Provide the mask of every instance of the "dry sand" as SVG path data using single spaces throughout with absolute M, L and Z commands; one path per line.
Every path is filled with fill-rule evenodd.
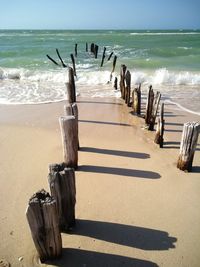
M 135 117 L 130 114 L 131 109 L 126 108 L 120 99 L 78 99 L 80 143 L 81 147 L 79 154 L 79 169 L 76 173 L 77 201 L 76 210 L 77 226 L 70 235 L 62 233 L 63 247 L 63 254 L 61 259 L 40 265 L 25 216 L 25 210 L 29 199 L 33 193 L 42 188 L 48 189 L 47 175 L 49 163 L 62 162 L 62 151 L 58 117 L 63 114 L 63 102 L 52 104 L 29 106 L 0 106 L 0 175 L 1 179 L 0 206 L 0 258 L 9 261 L 11 267 L 63 266 L 135 266 L 196 267 L 200 266 L 199 240 L 200 232 L 200 148 L 198 144 L 193 164 L 193 173 L 184 173 L 176 168 L 183 122 L 200 119 L 198 116 L 176 110 L 173 105 L 167 105 L 165 116 L 166 123 L 165 144 L 163 150 L 153 143 L 155 132 L 149 132 L 143 129 L 143 120 Z

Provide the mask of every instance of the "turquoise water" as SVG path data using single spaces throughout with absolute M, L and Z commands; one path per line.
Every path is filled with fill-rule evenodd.
M 112 51 L 118 57 L 116 67 L 115 76 L 119 76 L 120 65 L 125 63 L 132 74 L 132 85 L 136 84 L 140 82 L 145 86 L 152 84 L 156 87 L 164 88 L 165 94 L 173 92 L 174 86 L 176 90 L 175 98 L 179 95 L 178 90 L 179 87 L 192 89 L 192 97 L 200 100 L 199 96 L 200 78 L 200 30 L 155 31 L 109 30 L 105 31 L 83 30 L 79 31 L 42 30 L 0 30 L 0 103 L 32 103 L 58 101 L 65 98 L 65 88 L 64 84 L 67 80 L 67 70 L 55 65 L 46 57 L 46 53 L 60 63 L 56 53 L 56 48 L 58 48 L 61 55 L 67 65 L 71 65 L 70 53 L 74 53 L 75 42 L 78 44 L 78 57 L 76 58 L 77 72 L 77 86 L 79 86 L 79 93 L 84 95 L 84 86 L 93 86 L 106 85 L 112 68 L 112 59 L 107 62 L 107 58 Z M 85 50 L 87 41 L 89 47 L 92 42 L 99 46 L 99 55 L 97 60 L 92 55 Z M 101 58 L 104 45 L 106 48 L 106 57 L 104 66 L 100 69 Z M 89 93 L 93 96 L 92 88 Z M 114 93 L 110 91 L 110 96 Z

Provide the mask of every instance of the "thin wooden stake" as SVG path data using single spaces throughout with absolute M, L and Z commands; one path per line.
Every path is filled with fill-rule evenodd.
M 101 64 L 100 66 L 103 67 L 105 57 L 106 47 L 104 47 L 103 53 L 102 57 Z
M 156 118 L 159 105 L 160 99 L 161 99 L 161 95 L 159 91 L 158 93 L 157 91 L 156 96 L 154 99 L 152 110 L 151 115 L 150 113 L 149 127 L 148 129 L 152 131 L 154 130 L 154 127 Z
M 63 116 L 65 117 L 60 117 L 59 120 L 61 132 L 63 148 L 63 151 L 64 161 L 67 167 L 71 167 L 72 168 L 77 169 L 78 165 L 78 133 L 77 124 L 75 116 Z
M 111 58 L 113 54 L 113 53 L 112 51 L 108 58 L 108 60 L 109 62 Z
M 117 86 L 118 82 L 118 78 L 116 77 L 115 76 L 114 85 L 114 89 L 117 90 L 118 88 L 118 84 Z
M 147 101 L 146 106 L 145 121 L 146 125 L 149 125 L 152 112 L 154 97 L 154 93 L 151 85 L 150 85 L 148 93 Z
M 177 164 L 177 168 L 184 171 L 188 171 L 188 172 L 192 171 L 192 165 L 195 151 L 197 143 L 198 137 L 200 130 L 200 123 L 198 122 L 188 122 L 184 124 L 181 143 L 178 161 Z
M 112 79 L 112 75 L 115 70 L 117 58 L 117 56 L 114 56 L 113 62 L 113 66 L 110 76 L 110 82 Z
M 75 57 L 77 57 L 77 48 L 78 44 L 76 42 L 75 47 Z
M 125 102 L 129 108 L 130 105 L 130 101 L 131 85 L 131 75 L 129 70 L 127 70 L 125 76 L 126 85 L 125 90 Z
M 74 76 L 76 76 L 76 71 L 75 60 L 73 54 L 70 54 L 70 56 L 72 61 L 73 69 Z
M 127 69 L 126 65 L 122 64 L 121 66 L 120 75 L 120 84 L 121 96 L 124 100 L 125 98 L 125 77 L 126 69 Z
M 94 43 L 91 43 L 90 50 L 90 52 L 94 54 L 94 45 L 95 47 Z
M 55 199 L 48 194 L 45 190 L 39 191 L 30 198 L 26 212 L 26 216 L 29 224 L 33 240 L 41 261 L 42 262 L 47 260 L 56 258 L 60 256 L 62 251 L 62 242 L 59 227 L 57 208 Z
M 67 67 L 67 64 L 66 66 L 62 59 L 58 50 L 57 48 L 56 51 L 56 52 L 60 60 L 63 67 Z
M 164 121 L 165 123 L 164 116 L 164 103 L 162 103 L 161 106 L 160 111 L 160 115 L 158 119 L 156 133 L 154 141 L 157 145 L 158 143 L 161 149 L 163 147 L 163 143 L 164 139 L 163 140 L 164 130 Z
M 94 49 L 95 60 L 96 58 L 97 60 L 98 54 L 98 52 L 99 46 L 95 44 Z
M 141 113 L 141 84 L 139 84 L 138 88 L 135 88 L 132 93 L 132 104 L 133 112 L 137 114 L 138 115 L 142 114 Z
M 88 52 L 88 43 L 86 41 L 86 52 Z
M 61 230 L 64 231 L 68 230 L 75 225 L 75 209 L 76 197 L 75 174 L 74 169 L 70 168 L 65 168 L 65 164 L 51 164 L 49 167 L 49 173 L 48 180 L 50 188 L 51 194 L 54 198 L 56 201 L 57 208 L 58 212 L 59 224 Z
M 60 66 L 56 61 L 47 54 L 48 55 L 46 55 L 48 59 L 52 61 L 55 65 Z

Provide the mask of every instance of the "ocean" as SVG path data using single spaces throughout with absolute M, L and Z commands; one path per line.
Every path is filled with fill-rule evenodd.
M 115 71 L 112 77 L 119 77 L 120 68 L 121 64 L 125 64 L 130 71 L 132 76 L 131 83 L 133 88 L 141 82 L 143 91 L 145 94 L 150 83 L 155 90 L 161 92 L 163 101 L 176 103 L 177 107 L 185 109 L 191 112 L 200 114 L 200 30 L 175 30 L 171 31 L 155 30 L 84 30 L 0 30 L 0 104 L 32 104 L 47 103 L 61 101 L 66 98 L 66 89 L 65 84 L 68 80 L 68 73 L 67 68 L 63 68 L 56 53 L 56 49 L 58 49 L 66 65 L 72 66 L 71 61 L 70 54 L 74 52 L 75 43 L 77 46 L 78 53 L 75 59 L 77 71 L 76 84 L 78 95 L 89 97 L 120 97 L 120 93 L 114 90 L 112 82 L 108 84 L 113 62 L 113 56 L 109 62 L 108 57 L 112 51 L 117 57 L 117 62 Z M 97 60 L 90 52 L 86 52 L 86 42 L 89 50 L 91 43 L 96 43 L 99 47 Z M 104 47 L 106 47 L 106 55 L 103 67 L 100 67 L 102 55 Z M 47 54 L 59 63 L 59 66 L 55 65 L 47 58 Z

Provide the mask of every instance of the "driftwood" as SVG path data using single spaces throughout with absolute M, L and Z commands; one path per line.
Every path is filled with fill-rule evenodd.
M 62 59 L 62 57 L 61 57 L 59 52 L 57 48 L 56 51 L 56 52 L 60 60 L 63 67 L 67 67 L 67 64 L 66 66 Z
M 127 70 L 125 76 L 126 85 L 125 90 L 125 103 L 128 105 L 126 106 L 130 106 L 130 101 L 131 85 L 131 75 L 129 70 Z
M 62 139 L 63 151 L 64 161 L 67 167 L 71 167 L 72 168 L 77 169 L 78 165 L 78 131 L 77 126 L 78 128 L 77 122 L 75 116 L 63 116 L 65 117 L 60 117 L 59 120 L 61 132 Z
M 198 137 L 200 130 L 200 123 L 198 122 L 188 122 L 186 123 L 185 123 L 183 128 L 182 137 L 180 148 L 179 156 L 177 164 L 177 168 L 184 171 L 188 171 L 188 172 L 192 171 L 192 165 L 195 151 L 198 139 Z
M 60 230 L 64 231 L 68 230 L 75 225 L 75 209 L 76 197 L 75 174 L 74 169 L 70 168 L 65 168 L 65 164 L 51 164 L 49 167 L 49 172 L 48 179 L 50 190 L 52 195 L 56 201 L 56 205 L 58 213 L 58 218 L 60 229 Z
M 118 88 L 118 84 L 117 86 L 118 80 L 117 76 L 116 78 L 115 76 L 114 85 L 114 89 L 117 90 Z
M 133 112 L 137 114 L 138 115 L 142 114 L 141 113 L 141 84 L 139 84 L 138 88 L 135 88 L 132 93 L 132 104 Z
M 163 147 L 163 143 L 164 139 L 163 140 L 164 130 L 164 121 L 165 123 L 164 116 L 164 103 L 162 103 L 161 106 L 160 111 L 160 115 L 158 119 L 156 133 L 154 141 L 157 145 L 158 143 L 161 149 Z
M 77 48 L 78 44 L 76 42 L 75 47 L 75 57 L 77 57 Z
M 95 44 L 94 49 L 95 60 L 96 58 L 97 60 L 98 54 L 98 52 L 99 46 Z
M 101 65 L 99 66 L 103 67 L 105 56 L 106 51 L 106 47 L 104 47 L 102 58 L 101 63 Z
M 110 61 L 111 58 L 113 54 L 113 53 L 112 51 L 107 60 Z
M 157 92 L 155 97 L 154 100 L 151 115 L 150 113 L 149 126 L 148 130 L 149 130 L 153 131 L 154 129 L 155 122 L 157 114 L 158 109 L 161 96 L 160 92 Z
M 127 67 L 123 64 L 121 65 L 120 76 L 120 84 L 121 96 L 124 100 L 125 98 L 125 75 Z
M 145 121 L 146 125 L 149 125 L 152 112 L 154 97 L 154 93 L 151 85 L 150 85 L 148 93 L 146 106 Z
M 26 212 L 27 219 L 29 224 L 33 240 L 41 261 L 42 263 L 46 260 L 57 258 L 61 255 L 62 247 L 62 242 L 59 227 L 57 208 L 55 199 L 48 194 L 45 190 L 39 191 L 30 198 Z
M 72 61 L 73 69 L 73 73 L 75 77 L 76 75 L 76 71 L 75 60 L 73 54 L 70 54 L 70 56 Z
M 48 55 L 46 55 L 48 59 L 52 61 L 55 65 L 60 66 L 56 61 L 47 54 Z

